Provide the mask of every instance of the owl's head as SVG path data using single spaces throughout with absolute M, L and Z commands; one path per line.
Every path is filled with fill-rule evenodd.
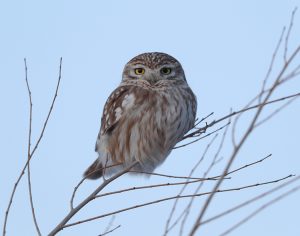
M 169 82 L 176 81 L 186 81 L 184 72 L 182 67 L 180 63 L 173 57 L 167 54 L 158 52 L 152 52 L 148 53 L 144 53 L 137 56 L 132 59 L 126 64 L 123 72 L 123 76 L 122 81 L 135 80 L 144 80 L 148 82 L 152 85 L 158 84 L 156 83 L 163 80 L 165 84 L 168 80 Z

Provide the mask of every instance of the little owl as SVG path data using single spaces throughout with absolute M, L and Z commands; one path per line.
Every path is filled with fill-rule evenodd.
M 84 176 L 90 179 L 96 179 L 104 175 L 111 175 L 131 165 L 135 162 L 138 162 L 131 170 L 141 172 L 151 172 L 165 160 L 173 148 L 194 125 L 197 105 L 196 98 L 186 80 L 183 68 L 177 60 L 168 54 L 155 52 L 141 54 L 133 58 L 126 64 L 124 69 L 121 83 L 112 93 L 106 102 L 101 120 L 101 127 L 96 142 L 95 150 L 98 154 L 97 160 L 85 171 Z

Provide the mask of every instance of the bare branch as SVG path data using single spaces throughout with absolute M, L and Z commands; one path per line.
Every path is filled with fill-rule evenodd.
M 122 171 L 114 175 L 108 179 L 106 180 L 98 187 L 87 197 L 79 204 L 69 212 L 57 226 L 50 232 L 48 236 L 53 236 L 64 228 L 66 227 L 66 223 L 78 212 L 87 204 L 94 199 L 95 199 L 96 195 L 109 184 L 118 178 L 126 173 L 138 163 L 136 160 L 134 163 L 133 163 Z
M 52 102 L 51 107 L 50 105 L 49 111 L 43 126 L 42 130 L 38 139 L 25 164 L 22 169 L 18 178 L 14 185 L 12 192 L 10 196 L 9 202 L 5 213 L 3 229 L 3 236 L 7 235 L 6 234 L 6 229 L 7 225 L 8 217 L 10 210 L 14 197 L 16 191 L 20 181 L 21 181 L 22 178 L 29 163 L 38 147 L 39 144 L 42 138 L 46 128 L 54 106 L 57 96 L 60 83 L 61 79 L 62 59 L 61 57 L 60 59 L 59 72 L 58 80 L 54 96 Z
M 243 207 L 259 200 L 281 189 L 299 180 L 300 180 L 300 176 L 296 177 L 295 177 L 292 179 L 271 189 L 250 199 L 227 210 L 208 219 L 202 222 L 202 225 L 209 223 L 215 220 L 231 213 Z
M 183 182 L 167 183 L 158 184 L 154 185 L 150 185 L 135 187 L 128 188 L 110 192 L 98 195 L 95 198 L 121 193 L 129 191 L 139 190 L 144 189 L 162 187 L 166 186 L 185 185 L 201 182 L 208 181 L 214 181 L 219 180 L 217 179 L 221 177 L 221 175 L 210 177 L 205 178 L 205 177 L 200 178 L 190 177 L 190 176 L 186 177 L 162 175 L 164 177 L 179 178 L 183 178 L 188 180 Z M 241 167 L 235 169 L 229 172 L 228 172 L 227 176 L 236 172 L 262 162 L 271 156 L 271 154 L 269 154 L 269 155 L 259 160 L 245 165 Z M 212 143 L 211 142 L 205 150 L 203 155 L 199 161 L 195 166 L 192 171 L 191 175 L 195 169 L 195 168 L 203 159 L 207 152 L 209 147 Z M 231 177 L 224 177 L 224 179 L 228 179 Z M 187 179 L 192 179 L 194 180 L 190 181 Z M 179 195 L 184 191 L 180 191 Z M 162 174 L 158 174 L 159 176 Z
M 295 58 L 298 54 L 300 50 L 300 46 L 298 46 L 291 56 L 287 59 L 282 68 L 276 77 L 274 81 L 263 100 L 262 104 L 258 107 L 248 127 L 242 136 L 239 142 L 234 148 L 232 153 L 220 179 L 218 180 L 213 189 L 211 194 L 207 198 L 193 226 L 189 235 L 191 236 L 195 235 L 196 232 L 200 226 L 204 215 L 206 212 L 216 192 L 221 185 L 223 181 L 223 177 L 227 174 L 237 155 L 244 144 L 248 138 L 255 128 L 258 120 L 265 106 L 269 101 L 274 92 L 280 85 L 280 83 L 285 73 L 289 67 L 291 63 Z
M 209 191 L 211 192 L 206 192 L 197 194 L 183 195 L 178 195 L 166 198 L 163 198 L 153 201 L 125 208 L 105 214 L 98 216 L 79 221 L 61 226 L 62 227 L 60 230 L 64 228 L 70 227 L 76 225 L 91 221 L 109 216 L 117 214 L 122 212 L 131 210 L 149 205 L 156 204 L 162 202 L 167 201 L 178 198 L 184 198 L 197 197 L 207 195 L 209 195 L 213 192 Z M 221 190 L 217 190 L 216 193 L 223 193 L 227 192 L 238 191 L 250 188 L 252 188 L 265 185 L 279 182 L 291 177 L 293 176 L 291 175 L 285 177 L 271 181 L 254 184 L 240 187 L 225 189 Z M 51 233 L 48 235 L 51 236 L 55 234 Z
M 255 216 L 260 212 L 263 210 L 264 210 L 271 205 L 281 200 L 291 194 L 296 192 L 300 190 L 300 185 L 296 187 L 295 187 L 288 191 L 284 193 L 273 199 L 265 204 L 261 205 L 260 207 L 243 219 L 227 230 L 223 233 L 222 232 L 221 236 L 227 235 L 231 232 L 239 227 Z

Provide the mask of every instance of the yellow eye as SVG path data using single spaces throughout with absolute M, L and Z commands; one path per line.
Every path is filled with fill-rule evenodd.
M 136 68 L 134 71 L 136 75 L 141 75 L 145 73 L 145 69 L 141 68 Z
M 173 69 L 166 67 L 164 67 L 160 70 L 161 74 L 166 75 L 170 74 L 172 70 Z

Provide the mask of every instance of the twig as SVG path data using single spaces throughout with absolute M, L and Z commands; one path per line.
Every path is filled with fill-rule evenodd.
M 111 228 L 113 224 L 116 217 L 117 216 L 113 215 L 110 220 L 104 232 L 104 233 L 108 232 Z
M 110 230 L 104 233 L 99 235 L 99 236 L 103 236 L 108 234 L 112 232 L 121 227 L 121 225 L 119 225 Z
M 173 149 L 176 149 L 184 147 L 193 143 L 198 142 L 198 141 L 207 137 L 215 133 L 216 133 L 229 125 L 230 125 L 230 122 L 227 123 L 219 128 L 209 133 L 202 137 L 196 139 L 188 143 L 174 147 Z M 203 132 L 203 133 L 199 133 L 199 135 L 203 134 L 204 133 L 206 132 Z M 197 136 L 192 136 L 195 137 Z
M 203 122 L 203 121 L 207 119 L 215 113 L 213 112 L 212 112 L 206 116 L 202 118 L 198 121 L 198 118 L 196 119 L 195 124 L 193 128 L 196 128 L 196 126 Z
M 32 108 L 33 104 L 32 103 L 32 95 L 29 84 L 28 79 L 28 71 L 26 58 L 24 58 L 25 74 L 25 79 L 28 93 L 29 99 L 29 126 L 28 139 L 27 158 L 28 163 L 27 170 L 28 189 L 32 215 L 35 227 L 37 232 L 39 236 L 41 236 L 41 233 L 38 224 L 36 216 L 34 207 L 32 190 L 31 181 L 30 162 L 31 155 L 30 157 L 31 149 L 31 142 L 32 122 Z
M 285 40 L 284 54 L 283 58 L 284 56 L 284 62 L 287 63 L 287 59 L 288 47 L 289 40 L 291 31 L 293 26 L 294 18 L 295 14 L 297 10 L 297 7 L 295 7 L 292 13 L 290 21 L 290 25 L 289 25 L 287 34 Z
M 196 177 L 186 176 L 179 176 L 169 175 L 157 173 L 146 172 L 140 171 L 128 171 L 131 173 L 139 173 L 151 175 L 163 177 L 169 178 L 182 179 L 186 179 L 203 180 L 214 180 L 217 179 L 213 177 L 209 178 Z
M 38 147 L 39 144 L 42 139 L 44 133 L 54 106 L 57 96 L 60 83 L 61 79 L 62 59 L 61 57 L 60 60 L 59 73 L 58 80 L 54 96 L 52 102 L 51 107 L 50 105 L 49 111 L 43 126 L 42 130 L 38 139 L 33 149 L 30 154 L 30 158 L 28 159 L 23 167 L 17 180 L 14 185 L 9 201 L 5 214 L 4 220 L 3 231 L 3 236 L 7 235 L 6 234 L 6 230 L 9 212 L 14 198 L 15 193 L 19 183 L 22 178 L 29 163 Z
M 261 104 L 262 95 L 264 94 L 266 85 L 272 71 L 275 60 L 279 49 L 282 42 L 283 37 L 286 29 L 286 27 L 283 27 L 279 40 L 280 41 L 278 41 L 273 54 L 271 60 L 268 70 L 265 77 L 263 81 L 263 83 L 262 87 L 261 92 L 258 97 L 259 104 L 260 102 Z
M 76 193 L 78 189 L 81 185 L 89 176 L 95 174 L 93 173 L 99 171 L 97 170 L 94 171 L 90 173 L 79 181 L 79 182 L 74 188 L 70 201 L 70 209 L 73 210 L 74 208 L 74 200 Z M 101 168 L 101 169 L 114 167 L 115 166 L 122 165 L 119 163 L 117 164 L 115 164 Z
M 250 163 L 238 168 L 228 172 L 226 176 L 227 176 L 238 171 L 240 171 L 240 170 L 251 166 L 262 162 L 272 156 L 272 154 L 270 154 L 265 157 L 257 161 Z M 216 177 L 220 177 L 222 176 L 218 176 Z
M 144 189 L 154 188 L 171 186 L 184 185 L 192 184 L 194 183 L 203 182 L 209 180 L 216 180 L 218 179 L 204 178 L 202 179 L 198 179 L 190 181 L 179 182 L 171 183 L 165 183 L 150 185 L 134 187 L 126 188 L 127 189 L 122 189 L 106 193 L 100 194 L 94 197 L 97 198 L 103 197 L 105 196 L 117 194 L 126 192 L 131 191 L 139 190 Z

